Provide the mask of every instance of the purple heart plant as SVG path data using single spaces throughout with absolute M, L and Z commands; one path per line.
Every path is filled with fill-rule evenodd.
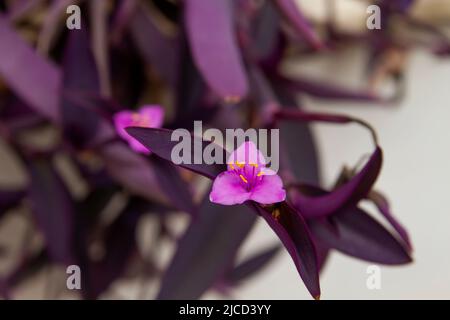
M 78 266 L 82 273 L 80 290 L 68 290 L 56 271 L 47 275 L 55 286 L 46 296 L 55 298 L 72 297 L 90 299 L 101 297 L 123 298 L 116 288 L 128 280 L 136 280 L 143 285 L 140 298 L 175 299 L 199 299 L 212 290 L 226 295 L 265 268 L 284 246 L 312 298 L 320 298 L 319 275 L 331 251 L 338 251 L 358 259 L 388 265 L 400 265 L 412 262 L 412 244 L 406 230 L 392 214 L 387 197 L 372 188 L 381 172 L 383 156 L 382 144 L 369 124 L 350 115 L 325 113 L 305 107 L 311 99 L 327 101 L 389 106 L 406 94 L 403 75 L 408 52 L 422 46 L 442 58 L 449 54 L 450 41 L 441 33 L 440 26 L 417 20 L 411 13 L 416 1 L 375 0 L 381 11 L 381 29 L 348 33 L 330 21 L 316 21 L 292 0 L 255 1 L 245 0 L 186 0 L 0 1 L 0 135 L 5 156 L 0 176 L 9 178 L 0 184 L 0 225 L 9 225 L 12 216 L 27 227 L 14 229 L 11 237 L 20 249 L 15 255 L 0 255 L 0 260 L 8 258 L 10 268 L 0 276 L 0 294 L 6 298 L 21 298 L 16 289 L 53 267 L 63 272 L 70 266 Z M 372 154 L 362 166 L 344 169 L 335 185 L 327 188 L 322 182 L 317 149 L 309 123 L 357 124 L 371 132 L 374 145 Z M 361 89 L 352 88 L 347 82 L 317 81 L 300 72 L 294 76 L 285 73 L 285 61 L 300 61 L 313 57 L 341 55 L 351 46 L 364 48 L 368 64 L 359 67 L 367 73 L 368 85 Z M 279 171 L 272 170 L 260 147 L 249 141 L 229 151 L 216 140 L 191 135 L 195 120 L 220 133 L 235 128 L 279 130 Z M 177 144 L 171 136 L 181 128 L 189 134 L 192 146 L 189 156 L 197 157 L 208 146 L 225 159 L 223 163 L 173 162 L 172 153 Z M 274 245 L 242 260 L 236 258 L 256 221 L 263 219 L 279 239 Z M 175 249 L 167 265 L 161 263 L 160 249 L 168 243 Z M 381 217 L 373 217 L 360 205 L 371 201 L 378 209 Z M 378 88 L 391 79 L 395 85 L 392 95 L 388 96 Z M 146 293 L 146 284 L 159 283 L 155 297 Z M 173 222 L 184 218 L 187 223 L 181 234 Z M 68 14 L 66 10 L 70 4 L 80 9 Z M 11 162 L 18 174 L 14 174 L 4 162 Z

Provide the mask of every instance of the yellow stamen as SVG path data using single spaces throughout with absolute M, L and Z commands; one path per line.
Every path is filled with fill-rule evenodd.
M 272 213 L 273 218 L 276 220 L 278 220 L 281 214 L 279 209 L 275 209 Z
M 259 177 L 263 175 L 265 174 L 263 173 L 265 172 L 261 171 L 257 174 L 257 177 Z
M 242 169 L 244 167 L 245 163 L 240 162 L 236 161 L 236 165 L 240 168 Z
M 238 176 L 246 183 L 248 183 L 248 180 L 241 174 Z
M 229 163 L 229 167 L 230 166 L 232 170 L 235 170 L 235 168 L 233 164 L 234 163 Z
M 249 165 L 253 167 L 258 168 L 258 164 L 254 163 L 250 163 Z

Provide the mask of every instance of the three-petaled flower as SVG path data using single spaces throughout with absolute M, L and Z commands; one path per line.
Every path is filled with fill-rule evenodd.
M 249 141 L 244 143 L 231 154 L 228 160 L 227 165 L 228 170 L 218 175 L 214 181 L 210 197 L 210 201 L 218 204 L 227 205 L 241 204 L 246 201 L 251 200 L 261 204 L 271 204 L 285 201 L 286 195 L 281 178 L 272 170 L 266 167 L 266 162 L 264 156 L 257 148 L 253 142 Z
M 164 110 L 160 106 L 154 105 L 142 106 L 138 111 L 131 111 L 127 110 L 116 113 L 113 118 L 114 124 L 118 135 L 128 142 L 131 148 L 138 153 L 148 154 L 152 153 L 147 148 L 134 138 L 126 132 L 125 128 L 133 126 L 135 127 L 158 128 L 162 126 L 164 115 Z

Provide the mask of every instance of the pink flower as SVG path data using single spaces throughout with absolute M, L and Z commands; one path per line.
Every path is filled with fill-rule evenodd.
M 228 160 L 228 170 L 218 175 L 214 181 L 210 197 L 210 201 L 218 204 L 227 205 L 241 204 L 248 200 L 252 200 L 261 204 L 271 204 L 284 201 L 286 197 L 286 192 L 283 188 L 282 180 L 275 172 L 267 168 L 265 159 L 262 154 L 252 142 L 245 142 L 231 154 Z
M 135 127 L 158 128 L 162 126 L 164 115 L 164 110 L 160 106 L 154 105 L 142 106 L 138 111 L 122 111 L 115 114 L 113 118 L 114 124 L 118 135 L 128 142 L 130 146 L 134 151 L 145 154 L 150 154 L 151 152 L 137 140 L 131 136 L 126 132 L 125 128 L 130 127 Z

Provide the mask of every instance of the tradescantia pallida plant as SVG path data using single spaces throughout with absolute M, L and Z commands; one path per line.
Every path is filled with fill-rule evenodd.
M 66 7 L 74 1 L 0 1 L 0 130 L 2 138 L 29 179 L 18 187 L 0 186 L 0 222 L 17 213 L 15 208 L 25 207 L 29 213 L 22 217 L 34 227 L 27 233 L 43 235 L 43 242 L 32 248 L 28 241 L 15 258 L 14 266 L 0 280 L 2 296 L 14 298 L 14 288 L 47 265 L 78 265 L 82 271 L 81 297 L 90 299 L 109 294 L 113 283 L 126 278 L 161 279 L 158 299 L 199 298 L 208 290 L 226 292 L 263 268 L 281 249 L 279 244 L 237 263 L 237 253 L 257 220 L 262 218 L 276 234 L 291 257 L 306 287 L 314 298 L 320 298 L 319 273 L 332 250 L 375 263 L 397 265 L 411 262 L 412 245 L 407 232 L 391 213 L 388 202 L 373 186 L 381 170 L 383 153 L 373 129 L 365 122 L 348 115 L 304 111 L 298 101 L 305 96 L 336 101 L 388 104 L 401 96 L 402 67 L 392 62 L 392 52 L 403 52 L 425 43 L 412 32 L 406 39 L 392 36 L 397 23 L 407 23 L 426 30 L 435 53 L 445 55 L 448 41 L 436 28 L 416 21 L 408 14 L 415 1 L 376 1 L 382 10 L 383 28 L 357 36 L 342 33 L 330 23 L 315 29 L 293 0 L 254 1 L 248 0 L 159 0 L 75 1 L 81 7 L 82 29 L 69 31 L 65 27 Z M 266 175 L 261 162 L 238 163 L 237 167 L 223 165 L 190 164 L 174 165 L 171 160 L 171 133 L 178 128 L 192 130 L 194 120 L 214 128 L 279 128 L 281 133 L 280 170 L 278 175 Z M 304 78 L 290 78 L 280 70 L 287 57 L 329 54 L 355 42 L 367 48 L 370 77 L 377 80 L 392 77 L 398 85 L 394 95 L 386 98 L 371 87 L 362 91 L 348 88 L 343 84 L 322 83 Z M 339 124 L 356 123 L 369 130 L 373 139 L 373 152 L 361 168 L 344 168 L 336 184 L 329 189 L 321 185 L 317 151 L 308 125 L 312 122 Z M 157 244 L 147 254 L 137 239 L 139 227 L 149 215 L 156 227 L 153 241 L 175 243 L 175 253 L 165 268 L 159 267 Z M 180 238 L 174 237 L 170 218 L 186 214 L 190 222 Z M 72 181 L 57 163 L 63 157 L 83 188 L 75 193 Z M 381 214 L 375 219 L 361 208 L 360 202 L 373 202 Z M 199 175 L 215 181 L 205 193 L 198 182 Z M 49 129 L 53 135 L 51 141 L 43 144 L 28 138 L 44 136 Z M 111 217 L 106 214 L 118 195 L 122 203 Z M 385 228 L 378 218 L 384 219 L 391 227 Z

